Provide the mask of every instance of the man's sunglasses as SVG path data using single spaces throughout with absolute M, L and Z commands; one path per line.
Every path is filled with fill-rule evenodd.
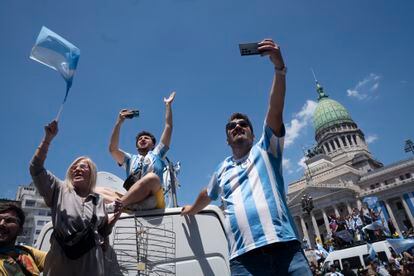
M 226 130 L 233 130 L 238 125 L 243 128 L 250 127 L 248 123 L 244 120 L 239 120 L 241 121 L 237 121 L 233 122 L 233 121 L 226 124 Z

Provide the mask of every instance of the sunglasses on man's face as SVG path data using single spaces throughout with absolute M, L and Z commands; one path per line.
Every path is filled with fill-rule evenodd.
M 238 125 L 243 128 L 249 127 L 249 125 L 246 121 L 242 120 L 238 121 L 234 121 L 227 123 L 226 128 L 229 132 L 229 130 L 233 130 Z

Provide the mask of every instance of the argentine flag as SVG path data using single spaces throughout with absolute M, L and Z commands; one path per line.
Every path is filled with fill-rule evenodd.
M 66 93 L 56 118 L 57 122 L 63 109 L 63 106 L 67 99 L 69 90 L 72 85 L 73 78 L 76 70 L 80 54 L 80 50 L 70 42 L 47 28 L 43 26 L 31 51 L 30 58 L 59 72 L 66 81 Z
M 401 238 L 397 239 L 387 239 L 388 242 L 392 247 L 397 254 L 401 254 L 403 252 L 408 250 L 413 247 L 414 247 L 414 239 L 406 239 Z
M 367 204 L 368 208 L 372 209 L 377 212 L 378 202 L 378 198 L 374 196 L 370 196 L 372 197 L 367 197 L 363 198 L 363 202 Z
M 377 257 L 377 253 L 374 249 L 372 245 L 373 244 L 367 243 L 368 248 L 369 258 L 371 260 L 375 260 Z
M 30 58 L 59 72 L 66 81 L 69 89 L 71 87 L 74 74 L 76 69 L 80 54 L 80 50 L 70 42 L 47 28 L 48 27 L 43 26 L 31 51 Z

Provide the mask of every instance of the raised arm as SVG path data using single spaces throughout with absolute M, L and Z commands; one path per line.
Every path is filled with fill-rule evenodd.
M 210 197 L 208 195 L 207 190 L 206 188 L 201 191 L 193 205 L 187 205 L 182 208 L 181 215 L 195 215 L 208 205 L 211 201 Z
M 281 129 L 283 122 L 283 114 L 285 95 L 286 85 L 285 80 L 286 68 L 281 53 L 280 48 L 273 40 L 269 39 L 265 39 L 259 43 L 259 51 L 261 51 L 263 56 L 268 55 L 275 68 L 275 72 L 273 81 L 270 93 L 269 105 L 266 117 L 266 123 L 273 131 L 277 136 L 281 136 Z
M 58 124 L 56 120 L 53 120 L 53 121 L 44 127 L 45 133 L 44 137 L 40 144 L 37 148 L 34 155 L 33 159 L 36 159 L 38 165 L 43 166 L 46 159 L 49 146 L 52 141 L 57 134 L 58 132 Z
M 171 146 L 170 145 L 173 126 L 172 110 L 171 106 L 173 101 L 175 97 L 176 91 L 172 92 L 168 98 L 164 98 L 165 108 L 166 106 L 165 119 L 165 125 L 160 141 L 167 147 Z
M 126 117 L 128 115 L 132 112 L 126 109 L 122 109 L 119 113 L 110 138 L 109 150 L 112 156 L 118 164 L 123 164 L 124 160 L 124 153 L 119 148 L 119 142 L 120 128 Z
M 50 144 L 58 132 L 58 124 L 55 120 L 50 123 L 44 127 L 45 133 L 44 137 L 39 145 L 36 150 L 30 164 L 30 173 L 32 177 L 34 183 L 40 193 L 43 197 L 45 201 L 46 205 L 50 207 L 52 203 L 53 192 L 53 188 L 56 184 L 57 180 L 52 174 L 48 173 L 44 167 L 44 162 L 45 162 Z

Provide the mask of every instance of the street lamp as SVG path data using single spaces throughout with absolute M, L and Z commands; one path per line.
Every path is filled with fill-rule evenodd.
M 412 140 L 409 139 L 405 141 L 405 146 L 404 148 L 405 152 L 409 152 L 411 151 L 414 155 L 414 142 L 413 144 Z
M 313 201 L 312 197 L 306 194 L 304 196 L 303 194 L 301 201 L 302 211 L 307 213 L 310 214 L 314 207 L 313 205 Z

